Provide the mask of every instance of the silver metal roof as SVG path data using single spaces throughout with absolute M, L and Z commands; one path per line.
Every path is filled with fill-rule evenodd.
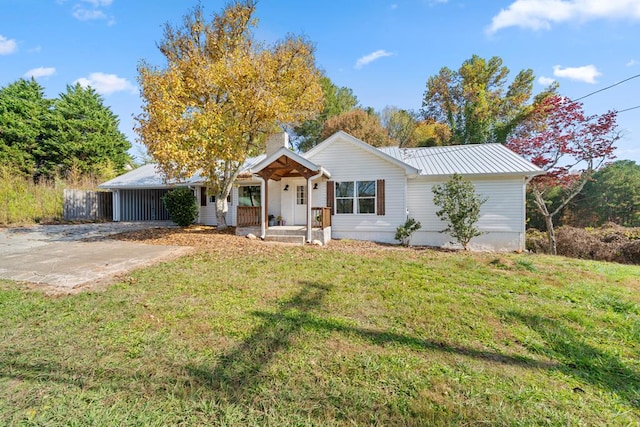
M 157 164 L 151 163 L 142 166 L 99 185 L 99 188 L 114 189 L 135 189 L 158 188 L 169 188 L 181 185 L 193 185 L 202 183 L 206 181 L 198 171 L 190 178 L 184 182 L 172 181 L 167 181 L 164 175 Z M 241 168 L 241 172 L 247 171 L 266 157 L 264 154 L 247 159 Z
M 501 144 L 491 143 L 493 144 L 476 144 L 439 147 L 426 147 L 401 149 L 397 147 L 384 147 L 379 150 L 420 170 L 420 175 L 427 176 L 452 175 L 456 173 L 466 175 L 493 175 L 500 174 L 504 175 L 511 174 L 531 176 L 541 174 L 542 170 Z

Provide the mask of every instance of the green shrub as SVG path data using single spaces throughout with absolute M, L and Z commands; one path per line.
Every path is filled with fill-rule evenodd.
M 180 226 L 184 227 L 193 223 L 198 218 L 198 208 L 196 198 L 191 190 L 185 187 L 179 187 L 168 192 L 163 198 L 163 202 L 171 220 Z
M 432 190 L 434 195 L 433 200 L 434 204 L 441 209 L 435 213 L 439 218 L 447 223 L 447 227 L 440 232 L 447 232 L 466 250 L 471 239 L 484 234 L 476 226 L 480 216 L 480 208 L 487 201 L 487 197 L 482 197 L 476 194 L 475 187 L 472 182 L 458 174 L 454 174 L 452 178 L 445 183 L 434 186 Z
M 399 226 L 396 230 L 395 239 L 405 246 L 409 246 L 411 236 L 413 233 L 421 228 L 421 223 L 413 218 L 408 218 L 404 224 Z

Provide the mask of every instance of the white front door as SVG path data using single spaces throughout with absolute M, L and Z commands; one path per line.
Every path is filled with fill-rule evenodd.
M 294 215 L 294 225 L 306 225 L 307 217 L 307 208 L 308 198 L 306 182 L 305 180 L 300 181 L 296 180 L 293 186 L 295 190 L 295 196 L 293 201 L 294 205 L 293 207 Z

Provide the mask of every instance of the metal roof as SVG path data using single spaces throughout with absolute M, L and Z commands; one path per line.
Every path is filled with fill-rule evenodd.
M 99 185 L 99 188 L 114 189 L 135 189 L 158 188 L 169 188 L 181 185 L 193 185 L 205 182 L 206 180 L 198 171 L 190 178 L 184 182 L 172 181 L 167 181 L 164 175 L 156 163 L 150 163 L 142 166 Z M 259 156 L 247 159 L 241 168 L 241 172 L 247 171 L 253 166 L 263 160 L 266 156 L 263 154 Z
M 456 173 L 466 175 L 503 175 L 512 174 L 534 176 L 544 172 L 539 168 L 510 150 L 502 144 L 493 143 L 489 144 L 476 144 L 439 147 L 425 147 L 401 149 L 397 147 L 384 147 L 379 150 L 420 170 L 420 175 L 427 176 L 448 176 Z

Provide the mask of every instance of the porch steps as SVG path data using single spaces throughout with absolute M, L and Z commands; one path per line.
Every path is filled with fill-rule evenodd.
M 267 234 L 264 238 L 265 241 L 288 243 L 304 245 L 305 243 L 305 236 L 301 235 L 287 234 Z

